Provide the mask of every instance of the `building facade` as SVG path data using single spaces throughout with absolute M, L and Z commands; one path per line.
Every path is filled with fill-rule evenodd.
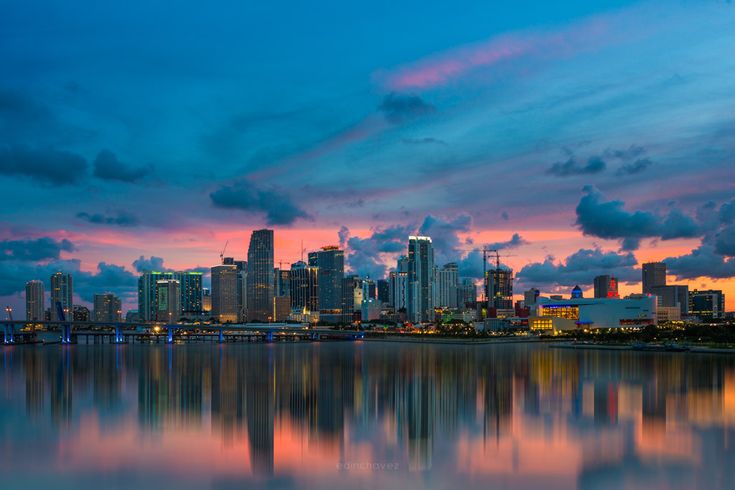
M 458 297 L 459 275 L 457 264 L 452 262 L 444 265 L 441 269 L 436 268 L 435 276 L 434 299 L 434 307 L 448 308 L 453 309 L 458 308 Z
M 273 303 L 274 291 L 273 282 L 274 260 L 274 237 L 273 230 L 266 229 L 252 231 L 248 250 L 247 271 L 247 315 L 248 321 L 261 322 L 273 322 Z
M 99 322 L 118 322 L 122 321 L 122 314 L 121 299 L 112 293 L 104 293 L 102 294 L 95 294 L 93 298 L 93 313 L 94 321 Z
M 173 277 L 180 282 L 180 302 L 182 311 L 184 315 L 190 314 L 195 315 L 201 314 L 203 310 L 202 303 L 202 295 L 203 285 L 202 281 L 203 273 L 195 271 L 184 271 L 182 272 L 175 272 Z
M 642 267 L 642 294 L 653 294 L 653 288 L 667 285 L 666 284 L 666 272 L 667 274 L 666 264 L 662 262 L 652 262 L 648 263 L 644 263 Z
M 343 315 L 344 259 L 344 251 L 335 246 L 327 246 L 318 251 L 308 253 L 308 266 L 317 268 L 318 274 L 318 286 L 319 307 L 321 318 L 326 315 L 335 316 Z
M 222 264 L 211 268 L 211 287 L 212 315 L 219 323 L 233 323 L 239 321 L 240 317 L 238 294 L 239 289 L 238 280 L 238 273 L 237 266 L 234 264 Z
M 147 322 L 152 321 L 156 321 L 158 316 L 157 293 L 157 282 L 161 280 L 166 280 L 173 279 L 173 273 L 169 272 L 151 271 L 144 271 L 139 278 L 138 283 L 138 310 L 141 321 Z
M 725 318 L 725 294 L 720 290 L 695 290 L 689 293 L 689 314 L 696 316 L 704 320 L 715 320 Z
M 319 295 L 318 268 L 309 266 L 304 261 L 299 261 L 291 265 L 290 275 L 289 279 L 290 283 L 290 287 L 291 309 L 303 312 L 319 312 Z
M 156 320 L 160 322 L 173 323 L 178 322 L 181 315 L 180 290 L 180 282 L 174 279 L 161 279 L 156 282 L 157 298 L 157 313 Z
M 51 287 L 50 296 L 51 320 L 56 321 L 61 320 L 57 313 L 57 304 L 60 305 L 66 319 L 72 318 L 73 312 L 73 280 L 71 274 L 60 272 L 56 272 L 51 276 L 50 281 Z
M 434 317 L 433 292 L 434 258 L 433 244 L 431 238 L 426 236 L 409 236 L 408 255 L 407 315 L 410 321 L 416 323 L 432 321 Z
M 594 277 L 594 298 L 619 298 L 618 281 L 616 277 L 608 275 L 602 275 Z
M 26 283 L 25 289 L 26 303 L 26 321 L 41 321 L 45 320 L 45 290 L 43 282 L 39 280 L 33 280 Z

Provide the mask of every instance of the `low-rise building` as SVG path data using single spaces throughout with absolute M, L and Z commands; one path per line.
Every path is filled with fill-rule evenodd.
M 623 299 L 601 298 L 584 298 L 562 299 L 558 297 L 552 298 L 539 298 L 532 313 L 533 317 L 545 317 L 560 318 L 573 321 L 577 328 L 614 328 L 637 327 L 648 325 L 655 325 L 657 321 L 657 297 L 652 295 L 640 295 Z

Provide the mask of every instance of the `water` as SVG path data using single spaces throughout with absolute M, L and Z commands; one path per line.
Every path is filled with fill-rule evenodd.
M 313 344 L 191 345 L 157 346 L 135 345 L 19 346 L 0 350 L 0 489 L 73 488 L 198 489 L 273 488 L 282 489 L 377 488 L 487 489 L 620 488 L 735 488 L 735 356 L 565 350 L 530 344 L 467 346 L 336 342 Z

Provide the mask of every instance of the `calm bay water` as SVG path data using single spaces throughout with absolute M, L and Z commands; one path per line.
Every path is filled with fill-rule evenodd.
M 735 359 L 729 356 L 565 350 L 530 344 L 467 346 L 339 342 L 290 344 L 137 346 L 92 345 L 1 348 L 0 363 L 0 488 L 134 488 L 138 489 L 333 488 L 508 488 L 512 489 L 561 488 L 735 488 Z

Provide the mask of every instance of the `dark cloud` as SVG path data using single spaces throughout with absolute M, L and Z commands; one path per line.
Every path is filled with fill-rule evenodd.
M 160 257 L 152 256 L 147 259 L 142 255 L 132 263 L 134 268 L 137 272 L 154 271 L 170 271 L 173 269 L 166 268 L 164 265 L 164 259 Z
M 407 251 L 408 236 L 412 234 L 414 230 L 409 226 L 396 225 L 386 228 L 376 228 L 369 237 L 365 238 L 350 236 L 349 229 L 343 226 L 339 231 L 340 243 L 348 249 L 347 262 L 350 270 L 356 274 L 377 278 L 385 277 L 387 267 L 384 261 L 394 259 L 398 255 Z
M 646 170 L 653 163 L 650 159 L 646 158 L 642 158 L 629 163 L 623 165 L 616 170 L 616 175 L 620 176 L 627 175 L 633 175 L 638 174 Z
M 413 119 L 431 114 L 435 112 L 436 108 L 432 105 L 426 102 L 420 96 L 414 95 L 391 93 L 385 96 L 378 108 L 389 122 L 394 123 L 401 123 Z
M 683 280 L 694 279 L 702 277 L 719 278 L 730 278 L 735 277 L 735 258 L 726 258 L 722 255 L 717 253 L 711 245 L 704 244 L 693 250 L 688 254 L 677 257 L 671 257 L 664 259 L 669 272 L 677 277 L 678 280 Z
M 153 170 L 152 166 L 142 167 L 131 167 L 118 160 L 117 156 L 112 152 L 108 150 L 102 150 L 97 156 L 94 162 L 94 168 L 93 175 L 99 179 L 117 181 L 129 183 L 134 183 L 139 181 L 152 174 Z
M 641 211 L 629 212 L 624 209 L 624 203 L 620 201 L 603 201 L 604 197 L 595 187 L 587 186 L 584 190 L 585 195 L 581 199 L 576 209 L 577 219 L 576 223 L 584 234 L 607 239 L 619 239 L 623 241 L 623 248 L 627 250 L 637 249 L 640 239 L 658 237 L 662 239 L 687 238 L 697 237 L 702 231 L 694 220 L 677 209 L 672 209 L 664 218 L 649 212 Z
M 529 242 L 522 237 L 517 233 L 514 233 L 510 239 L 506 241 L 490 243 L 485 246 L 485 248 L 499 250 L 512 248 L 516 248 L 520 246 L 529 244 Z
M 720 221 L 724 224 L 731 224 L 735 223 L 735 199 L 730 201 L 723 204 L 722 205 L 719 210 L 719 217 Z
M 431 215 L 427 215 L 419 228 L 419 234 L 431 237 L 435 255 L 435 262 L 440 265 L 455 260 L 463 254 L 463 249 L 468 244 L 461 240 L 458 234 L 470 232 L 472 224 L 472 218 L 466 214 L 461 214 L 452 219 L 446 219 Z
M 608 149 L 604 152 L 603 156 L 607 158 L 616 158 L 622 160 L 632 160 L 637 158 L 641 156 L 646 153 L 646 149 L 642 146 L 635 144 L 631 144 L 628 148 L 620 149 Z
M 715 252 L 721 255 L 735 256 L 735 225 L 730 225 L 718 232 L 715 238 Z
M 123 212 L 119 212 L 113 215 L 94 213 L 80 212 L 75 215 L 78 218 L 93 224 L 104 225 L 109 225 L 125 227 L 133 227 L 138 225 L 139 223 L 138 219 L 133 215 Z
M 504 221 L 508 221 L 510 218 L 509 213 L 506 211 L 504 211 L 501 213 L 501 217 Z
M 412 145 L 440 145 L 445 146 L 448 144 L 444 141 L 433 137 L 426 137 L 422 138 L 405 138 L 401 141 L 405 144 Z
M 0 172 L 4 175 L 13 175 L 26 177 L 39 182 L 52 185 L 70 185 L 78 182 L 86 176 L 87 161 L 79 155 L 69 152 L 50 149 L 32 149 L 23 145 L 13 145 L 11 146 L 0 146 Z
M 547 170 L 547 174 L 559 177 L 566 177 L 580 175 L 596 174 L 602 172 L 606 169 L 606 162 L 599 157 L 593 156 L 588 159 L 586 163 L 583 164 L 577 161 L 575 157 L 570 158 L 564 162 L 556 162 Z
M 49 237 L 41 237 L 43 238 L 24 240 L 8 240 L 0 241 L 0 261 L 14 260 L 21 261 L 38 261 L 59 259 L 60 255 L 62 251 L 71 252 L 75 250 L 74 244 L 65 238 L 59 241 Z
M 264 213 L 268 225 L 286 225 L 291 224 L 299 218 L 307 219 L 311 217 L 287 195 L 275 189 L 261 189 L 249 182 L 244 181 L 227 186 L 223 186 L 209 195 L 214 205 L 221 208 L 236 209 L 257 213 Z
M 635 268 L 637 261 L 632 253 L 604 252 L 598 248 L 592 249 L 581 249 L 567 257 L 563 262 L 556 262 L 553 257 L 547 257 L 543 262 L 529 264 L 525 266 L 518 272 L 517 277 L 520 285 L 526 288 L 535 287 L 541 288 L 566 287 L 572 287 L 576 285 L 592 285 L 595 276 L 608 274 L 617 277 L 620 281 L 631 282 L 640 280 L 640 270 Z

